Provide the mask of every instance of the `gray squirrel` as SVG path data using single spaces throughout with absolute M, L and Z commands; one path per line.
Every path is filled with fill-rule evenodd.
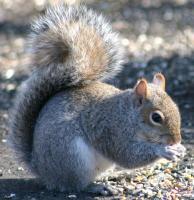
M 103 172 L 114 164 L 130 169 L 142 167 L 162 158 L 173 160 L 184 156 L 185 149 L 181 144 L 181 135 L 180 131 L 181 123 L 180 114 L 177 106 L 165 91 L 165 77 L 160 73 L 156 73 L 151 84 L 144 79 L 139 79 L 133 89 L 121 90 L 104 82 L 112 77 L 121 70 L 123 56 L 118 37 L 104 17 L 83 6 L 75 6 L 59 5 L 47 10 L 44 16 L 40 17 L 32 26 L 31 43 L 33 72 L 20 88 L 11 117 L 10 134 L 10 140 L 18 156 L 27 163 L 34 172 L 48 188 L 63 191 L 82 191 Z

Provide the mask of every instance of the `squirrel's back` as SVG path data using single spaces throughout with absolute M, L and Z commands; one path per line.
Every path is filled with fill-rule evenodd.
M 68 87 L 74 87 L 89 84 L 93 81 L 99 80 L 103 80 L 116 74 L 121 69 L 122 53 L 117 35 L 113 32 L 111 27 L 104 17 L 99 15 L 83 6 L 75 6 L 60 5 L 47 10 L 45 15 L 38 18 L 32 26 L 32 33 L 30 39 L 32 58 L 31 66 L 34 70 L 30 77 L 26 81 L 20 89 L 15 102 L 15 106 L 11 115 L 11 125 L 10 136 L 11 142 L 21 157 L 27 162 L 31 160 L 31 156 L 33 139 L 33 133 L 36 120 L 41 109 L 48 100 L 52 96 Z

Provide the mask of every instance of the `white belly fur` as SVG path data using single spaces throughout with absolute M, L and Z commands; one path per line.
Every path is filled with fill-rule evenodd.
M 109 168 L 113 166 L 113 163 L 107 159 L 102 155 L 95 150 L 94 148 L 89 145 L 80 137 L 79 137 L 75 139 L 76 144 L 76 148 L 80 159 L 82 159 L 86 165 L 90 170 L 94 171 L 95 176 L 98 176 L 103 172 Z

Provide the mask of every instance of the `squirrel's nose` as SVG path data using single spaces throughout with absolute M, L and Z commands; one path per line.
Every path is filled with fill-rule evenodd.
M 177 134 L 176 134 L 171 137 L 169 137 L 168 142 L 169 145 L 172 145 L 177 144 L 181 142 L 181 134 L 179 133 Z

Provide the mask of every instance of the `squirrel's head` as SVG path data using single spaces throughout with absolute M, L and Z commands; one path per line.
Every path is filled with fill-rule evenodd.
M 169 144 L 173 144 L 180 143 L 181 139 L 181 135 L 180 130 L 181 122 L 179 110 L 177 106 L 165 91 L 165 78 L 161 73 L 157 73 L 154 77 L 152 83 L 148 83 L 145 79 L 140 79 L 135 86 L 133 90 L 134 100 L 139 109 L 138 108 L 140 119 L 139 123 L 140 129 L 137 134 L 139 139 L 146 141 L 157 143 Z

